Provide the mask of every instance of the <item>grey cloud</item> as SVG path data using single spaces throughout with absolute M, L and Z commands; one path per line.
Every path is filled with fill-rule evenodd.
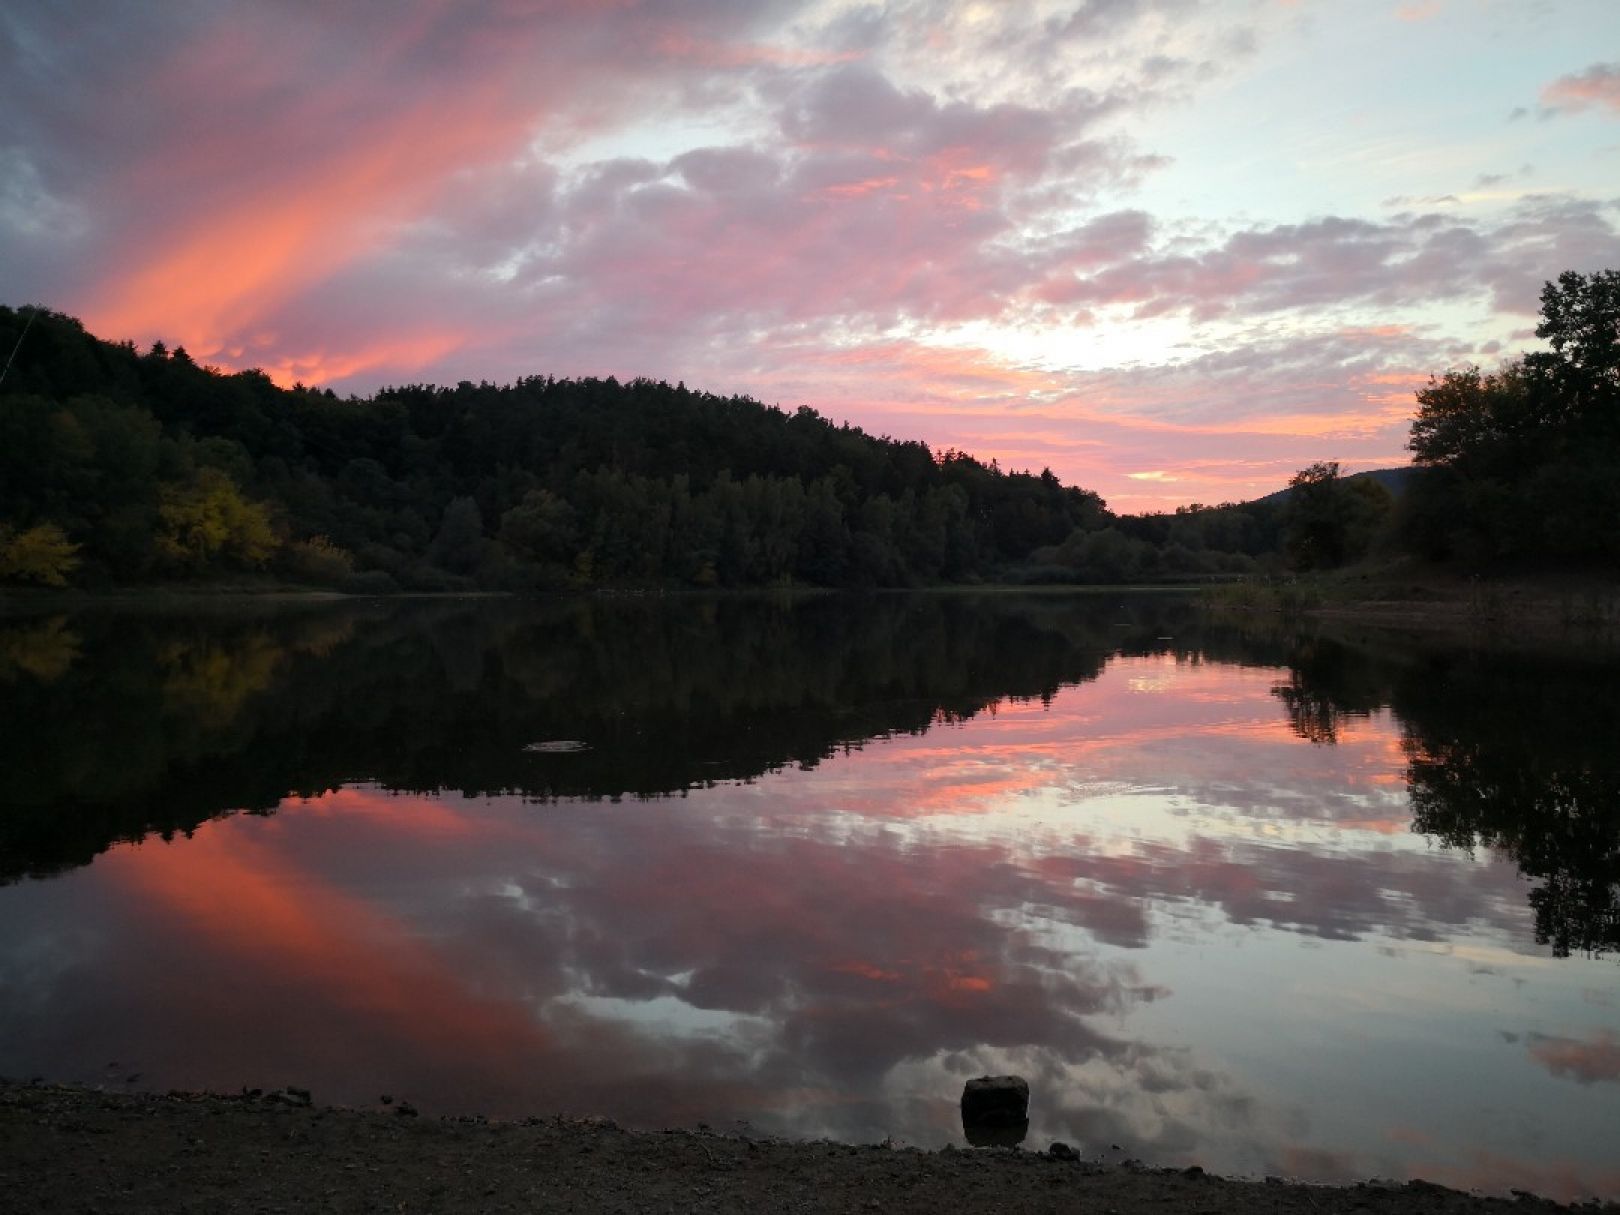
M 1336 217 L 1236 232 L 1214 247 L 1200 252 L 1124 259 L 1089 276 L 1059 273 L 1043 285 L 1043 296 L 1057 303 L 1130 305 L 1140 317 L 1185 311 L 1201 321 L 1233 314 L 1259 314 L 1360 301 L 1392 305 L 1489 293 L 1497 310 L 1534 312 L 1534 289 L 1563 268 L 1598 268 L 1620 257 L 1620 239 L 1606 205 L 1577 199 L 1546 197 L 1527 200 L 1501 221 L 1480 221 L 1434 214 L 1399 214 L 1383 222 Z
M 1150 15 L 1182 16 L 1196 8 L 1196 0 L 1085 0 L 1065 15 L 1049 19 L 1045 26 L 1048 36 L 1059 39 L 1098 39 L 1110 37 Z
M 870 67 L 851 65 L 819 75 L 784 107 L 780 122 L 787 137 L 803 144 L 851 148 L 868 148 L 909 157 L 926 157 L 960 151 L 1007 170 L 1027 173 L 1040 170 L 1060 133 L 1055 113 L 1009 104 L 980 107 L 957 101 L 940 103 L 923 91 L 903 91 Z
M 712 194 L 737 195 L 768 191 L 781 181 L 781 164 L 766 153 L 747 147 L 700 148 L 681 155 L 670 162 L 670 169 L 681 176 L 693 188 Z

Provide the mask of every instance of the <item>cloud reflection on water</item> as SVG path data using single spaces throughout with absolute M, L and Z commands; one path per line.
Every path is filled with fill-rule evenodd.
M 361 1104 L 397 1092 L 429 1111 L 598 1112 L 643 1125 L 744 1120 L 759 1130 L 938 1143 L 956 1138 L 955 1097 L 967 1076 L 1012 1070 L 1032 1080 L 1035 1147 L 1054 1137 L 1159 1163 L 1325 1178 L 1417 1174 L 1468 1185 L 1620 1193 L 1592 1138 L 1613 1108 L 1613 1039 L 1582 987 L 1613 988 L 1611 972 L 1544 956 L 1515 864 L 1492 851 L 1443 850 L 1409 831 L 1402 724 L 1387 710 L 1346 716 L 1324 746 L 1296 733 L 1277 670 L 1151 654 L 1109 657 L 1096 679 L 969 717 L 941 712 L 926 733 L 893 733 L 831 758 L 647 802 L 391 793 L 365 782 L 279 802 L 274 814 L 205 821 L 189 838 L 119 845 L 65 878 L 6 889 L 19 915 L 0 931 L 0 1063 L 94 1081 L 103 1056 L 139 1069 L 158 1087 L 312 1084 L 320 1098 Z M 1508 1090 L 1539 1106 L 1534 1137 L 1523 1137 L 1527 1104 L 1500 1118 L 1490 1096 Z

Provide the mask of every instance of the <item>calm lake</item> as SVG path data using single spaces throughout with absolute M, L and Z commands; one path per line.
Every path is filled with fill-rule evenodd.
M 0 616 L 0 1075 L 143 1089 L 308 1086 L 318 1101 L 374 1107 L 384 1093 L 430 1114 L 598 1114 L 641 1128 L 706 1123 L 718 1130 L 938 1146 L 963 1142 L 956 1101 L 967 1077 L 1011 1071 L 1031 1082 L 1031 1149 L 1062 1139 L 1090 1156 L 1317 1180 L 1418 1176 L 1470 1189 L 1620 1197 L 1620 670 L 1611 658 L 1213 622 L 1176 597 L 962 595 L 766 599 L 353 602 Z

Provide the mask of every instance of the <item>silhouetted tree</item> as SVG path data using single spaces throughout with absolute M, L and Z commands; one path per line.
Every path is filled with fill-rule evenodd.
M 1620 366 L 1620 273 L 1608 269 L 1592 275 L 1569 272 L 1544 287 L 1538 333 L 1553 349 L 1526 355 L 1489 374 L 1474 366 L 1445 372 L 1419 391 L 1409 445 L 1422 472 L 1402 508 L 1401 533 L 1410 546 L 1430 557 L 1567 563 L 1620 560 Z
M 1366 556 L 1389 513 L 1392 500 L 1386 488 L 1367 478 L 1344 479 L 1337 462 L 1322 462 L 1303 469 L 1289 481 L 1290 491 L 1285 509 L 1284 544 L 1293 565 L 1302 570 L 1331 569 Z

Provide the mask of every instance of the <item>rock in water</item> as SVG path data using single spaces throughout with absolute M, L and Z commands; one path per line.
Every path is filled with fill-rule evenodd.
M 985 1077 L 967 1080 L 961 1099 L 961 1112 L 964 1128 L 1011 1127 L 1027 1122 L 1029 1091 L 1028 1082 L 1017 1076 Z

